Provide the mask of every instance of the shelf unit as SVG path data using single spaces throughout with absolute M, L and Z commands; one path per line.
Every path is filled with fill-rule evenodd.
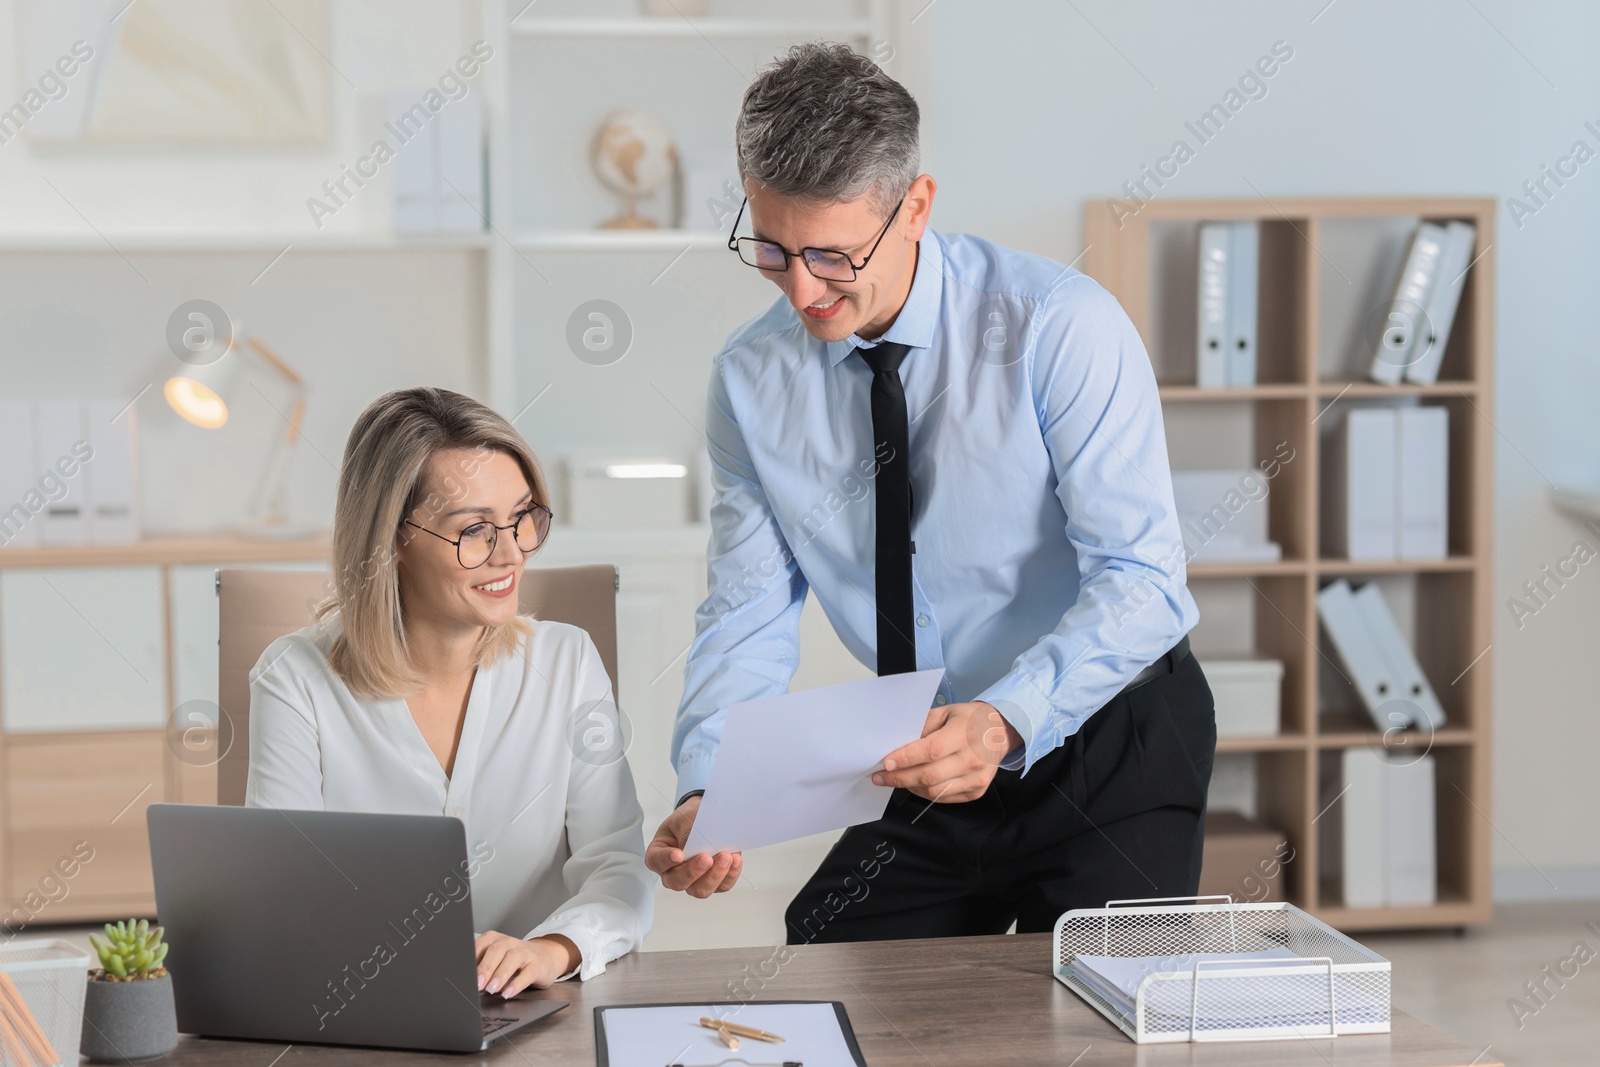
M 511 21 L 510 31 L 513 36 L 534 39 L 567 38 L 745 38 L 761 36 L 802 37 L 815 35 L 838 39 L 867 36 L 873 33 L 877 24 L 870 19 L 798 20 L 711 17 L 697 18 L 640 15 L 592 19 L 560 17 L 552 18 L 522 18 Z
M 75 252 L 104 253 L 213 253 L 258 252 L 273 254 L 285 251 L 328 252 L 434 252 L 475 251 L 487 248 L 492 235 L 482 232 L 429 235 L 401 235 L 377 232 L 326 232 L 285 230 L 273 232 L 210 233 L 8 234 L 3 241 L 5 253 L 37 252 L 42 253 Z
M 796 2 L 758 4 L 741 0 L 713 0 L 711 13 L 705 17 L 655 16 L 638 13 L 637 0 L 599 5 L 603 13 L 591 16 L 575 4 L 526 7 L 522 2 L 485 1 L 490 44 L 506 59 L 487 66 L 484 90 L 489 104 L 489 223 L 499 237 L 489 244 L 489 353 L 487 374 L 490 402 L 502 411 L 517 411 L 541 384 L 529 381 L 529 368 L 569 358 L 552 334 L 527 331 L 537 292 L 519 288 L 519 278 L 533 264 L 543 276 L 565 274 L 584 256 L 604 254 L 615 279 L 639 270 L 651 286 L 674 255 L 724 250 L 726 232 L 677 228 L 625 231 L 574 228 L 565 211 L 558 227 L 531 226 L 526 218 L 532 188 L 544 199 L 589 194 L 578 187 L 595 181 L 586 172 L 567 175 L 571 188 L 551 188 L 524 172 L 515 148 L 532 138 L 543 153 L 561 155 L 573 169 L 571 132 L 558 129 L 568 107 L 555 107 L 523 87 L 522 73 L 562 50 L 594 46 L 628 50 L 638 64 L 669 72 L 687 49 L 699 48 L 725 83 L 714 97 L 726 108 L 729 127 L 746 79 L 734 79 L 729 51 L 757 43 L 773 55 L 791 43 L 818 38 L 846 41 L 865 53 L 877 46 L 892 54 L 897 44 L 901 0 L 839 0 L 822 9 Z M 677 135 L 706 124 L 706 114 L 687 115 L 675 109 L 672 91 L 628 104 L 656 110 Z M 628 289 L 619 282 L 604 293 L 632 309 L 634 297 L 647 303 L 645 284 Z M 721 337 L 708 336 L 680 340 L 711 355 Z M 596 69 L 592 75 L 603 83 L 608 72 Z M 607 53 L 602 60 L 616 63 L 618 54 Z
M 1334 926 L 1348 931 L 1459 926 L 1487 922 L 1491 915 L 1490 757 L 1492 461 L 1494 200 L 1489 198 L 1389 197 L 1353 198 L 1151 200 L 1130 217 L 1118 202 L 1090 201 L 1085 206 L 1086 271 L 1119 299 L 1151 351 L 1171 441 L 1175 426 L 1198 417 L 1253 425 L 1250 454 L 1265 460 L 1279 441 L 1291 444 L 1297 455 L 1272 482 L 1268 499 L 1270 536 L 1284 546 L 1284 560 L 1269 564 L 1201 564 L 1189 567 L 1190 587 L 1246 587 L 1254 608 L 1254 652 L 1285 661 L 1282 734 L 1269 737 L 1220 739 L 1217 751 L 1255 758 L 1257 815 L 1285 832 L 1296 854 L 1284 867 L 1287 898 Z M 1338 405 L 1405 396 L 1450 410 L 1450 554 L 1443 560 L 1365 562 L 1323 557 L 1319 552 L 1320 418 Z M 1477 249 L 1437 384 L 1390 387 L 1360 379 L 1365 369 L 1335 341 L 1359 293 L 1387 295 L 1399 266 L 1377 278 L 1348 277 L 1327 254 L 1364 225 L 1406 227 L 1415 219 L 1468 221 L 1477 228 Z M 1429 907 L 1347 908 L 1340 899 L 1337 878 L 1324 876 L 1318 823 L 1337 818 L 1337 753 L 1346 747 L 1383 745 L 1427 748 L 1436 761 L 1438 903 Z M 1386 736 L 1365 717 L 1326 704 L 1342 682 L 1333 652 L 1319 632 L 1315 596 L 1320 587 L 1338 577 L 1405 583 L 1414 605 L 1417 656 L 1446 709 L 1449 724 L 1429 737 L 1412 731 Z M 1193 385 L 1194 264 L 1187 256 L 1199 221 L 1257 220 L 1262 224 L 1258 386 L 1207 391 Z M 1392 262 L 1404 250 L 1382 248 Z
M 657 230 L 633 231 L 570 230 L 554 231 L 529 231 L 517 236 L 514 243 L 517 249 L 536 252 L 641 252 L 680 249 L 714 249 L 726 247 L 726 233 L 664 228 Z

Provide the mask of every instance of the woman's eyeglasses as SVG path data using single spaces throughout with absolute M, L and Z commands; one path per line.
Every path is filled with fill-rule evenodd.
M 553 518 L 551 510 L 543 505 L 535 503 L 532 507 L 519 513 L 512 523 L 500 525 L 487 521 L 476 522 L 460 531 L 459 536 L 453 540 L 406 519 L 405 523 L 455 546 L 460 565 L 466 569 L 475 569 L 486 564 L 494 552 L 500 530 L 511 530 L 517 547 L 525 555 L 530 554 L 542 545 Z
M 728 249 L 737 251 L 742 261 L 749 265 L 765 271 L 780 272 L 787 271 L 790 259 L 800 258 L 810 273 L 819 280 L 849 282 L 855 280 L 858 272 L 866 267 L 903 204 L 904 198 L 895 206 L 866 256 L 856 265 L 847 253 L 839 250 L 807 247 L 796 253 L 791 253 L 776 243 L 749 237 L 734 237 L 748 199 L 742 203 L 729 238 Z

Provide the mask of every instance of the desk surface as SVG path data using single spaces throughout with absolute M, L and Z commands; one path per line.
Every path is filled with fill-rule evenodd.
M 567 982 L 537 995 L 568 1000 L 571 1007 L 479 1056 L 394 1052 L 319 1046 L 283 1046 L 185 1037 L 164 1064 L 174 1067 L 221 1064 L 249 1067 L 339 1066 L 374 1063 L 593 1067 L 595 1062 L 592 1008 L 605 1004 L 686 1000 L 840 1000 L 846 1007 L 869 1067 L 962 1067 L 1158 1065 L 1311 1065 L 1315 1067 L 1492 1067 L 1473 1050 L 1402 1012 L 1393 1012 L 1391 1034 L 1306 1040 L 1204 1045 L 1136 1045 L 1051 975 L 1049 935 L 1030 935 L 806 946 L 790 950 L 768 947 L 635 954 L 610 964 L 605 975 L 588 983 Z

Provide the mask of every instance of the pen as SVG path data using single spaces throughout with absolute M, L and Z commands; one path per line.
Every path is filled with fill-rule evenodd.
M 771 1043 L 781 1043 L 785 1040 L 780 1036 L 774 1033 L 760 1029 L 709 1017 L 701 1017 L 700 1025 L 713 1029 L 725 1028 L 733 1034 L 740 1037 L 745 1037 Z

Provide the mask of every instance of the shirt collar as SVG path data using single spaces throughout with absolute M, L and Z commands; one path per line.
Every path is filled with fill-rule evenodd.
M 871 347 L 883 342 L 898 342 L 914 349 L 931 347 L 942 294 L 943 262 L 944 258 L 941 239 L 930 228 L 918 243 L 918 259 L 911 288 L 904 304 L 892 325 L 882 336 L 872 341 L 865 341 L 853 334 L 848 338 L 838 341 L 828 342 L 824 345 L 830 366 L 836 366 L 858 347 Z

